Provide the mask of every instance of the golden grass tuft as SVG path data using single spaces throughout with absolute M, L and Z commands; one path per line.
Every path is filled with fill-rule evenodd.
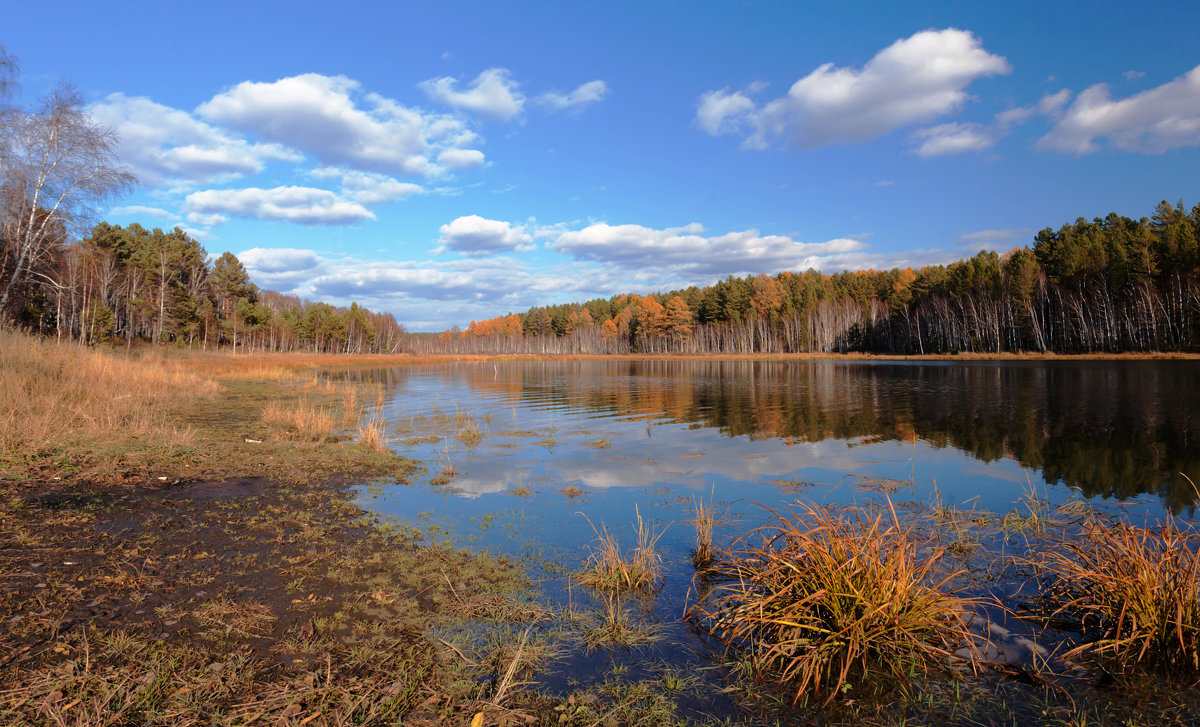
M 1086 657 L 1101 660 L 1119 668 L 1133 666 L 1156 668 L 1168 673 L 1200 674 L 1200 538 L 1179 528 L 1172 517 L 1151 527 L 1140 527 L 1120 522 L 1086 520 L 1083 535 L 1055 538 L 1047 549 L 1027 559 L 1047 577 L 1034 616 L 1083 633 L 1085 641 L 1066 654 L 1067 658 Z
M 356 440 L 362 445 L 373 451 L 384 453 L 390 451 L 388 444 L 386 430 L 386 422 L 378 416 L 374 416 L 365 419 L 358 424 L 356 436 Z
M 715 513 L 712 505 L 701 499 L 693 498 L 693 516 L 691 521 L 696 531 L 696 547 L 693 553 L 693 565 L 698 570 L 702 570 L 711 566 L 716 558 L 713 546 L 713 531 L 716 521 Z
M 622 551 L 615 537 L 609 533 L 603 523 L 598 530 L 593 526 L 598 544 L 589 547 L 589 556 L 585 564 L 585 571 L 578 576 L 579 582 L 601 591 L 614 592 L 629 591 L 649 593 L 655 591 L 662 582 L 662 559 L 655 549 L 662 533 L 655 533 L 642 518 L 639 511 L 635 506 L 636 520 L 637 545 L 631 554 L 627 556 Z
M 333 409 L 302 402 L 288 405 L 278 402 L 269 402 L 263 409 L 262 418 L 264 422 L 284 427 L 288 430 L 288 434 L 302 440 L 313 441 L 323 441 L 334 433 L 339 424 L 339 419 Z
M 808 506 L 784 516 L 771 510 L 775 522 L 747 533 L 717 559 L 716 574 L 725 581 L 687 613 L 750 662 L 756 671 L 770 677 L 793 694 L 795 699 L 824 694 L 828 702 L 851 680 L 873 673 L 903 680 L 919 672 L 938 670 L 958 659 L 962 646 L 973 652 L 974 643 L 967 625 L 967 614 L 974 601 L 959 597 L 950 582 L 961 573 L 940 571 L 941 552 L 911 527 L 901 527 L 893 514 L 889 524 L 858 509 L 837 513 L 825 507 Z

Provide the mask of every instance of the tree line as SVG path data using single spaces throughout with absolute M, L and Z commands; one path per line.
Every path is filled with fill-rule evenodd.
M 1187 212 L 1183 204 L 1162 201 L 1150 216 L 1135 220 L 1115 214 L 1041 230 L 1029 245 L 1001 254 L 990 250 L 948 265 L 824 274 L 814 270 L 727 278 L 710 285 L 647 295 L 624 294 L 577 303 L 534 307 L 524 312 L 471 323 L 465 330 L 451 330 L 418 342 L 423 351 L 518 353 L 712 353 L 865 352 L 910 354 L 1032 351 L 1061 353 L 1200 350 L 1200 203 Z
M 358 353 L 396 352 L 406 332 L 390 313 L 376 313 L 353 303 L 346 309 L 257 288 L 237 256 L 227 252 L 211 260 L 204 246 L 181 230 L 147 229 L 136 223 L 127 227 L 101 222 L 82 240 L 69 244 L 63 239 L 40 260 L 36 276 L 22 286 L 6 312 L 10 321 L 33 332 L 92 344 L 122 340 L 128 345 L 137 340 L 204 348 L 227 346 L 235 350 Z

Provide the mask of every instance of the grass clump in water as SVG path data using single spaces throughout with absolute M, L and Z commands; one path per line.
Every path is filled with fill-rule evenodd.
M 693 515 L 692 522 L 696 531 L 696 547 L 693 553 L 693 565 L 698 570 L 708 569 L 715 561 L 715 553 L 713 547 L 713 530 L 716 520 L 713 506 L 702 499 L 693 501 Z
M 1085 521 L 1082 536 L 1056 539 L 1048 548 L 1028 559 L 1049 579 L 1040 590 L 1041 595 L 1035 616 L 1082 633 L 1086 641 L 1066 654 L 1066 658 L 1089 657 L 1122 667 L 1141 666 L 1190 675 L 1200 674 L 1200 537 L 1179 529 L 1172 517 L 1149 528 L 1101 520 Z
M 930 547 L 930 541 L 899 525 L 893 509 L 890 524 L 859 510 L 835 512 L 826 507 L 809 506 L 785 516 L 770 510 L 777 520 L 740 538 L 716 563 L 717 575 L 727 581 L 688 612 L 761 674 L 771 677 L 797 700 L 822 693 L 831 700 L 851 679 L 869 674 L 904 680 L 919 672 L 938 670 L 961 658 L 955 654 L 964 646 L 974 647 L 965 616 L 973 601 L 960 597 L 950 584 L 961 572 L 943 572 L 939 567 L 943 550 Z
M 639 511 L 635 507 L 636 519 L 637 546 L 628 556 L 622 551 L 616 539 L 603 524 L 596 530 L 597 544 L 589 547 L 590 553 L 585 565 L 585 570 L 577 579 L 586 586 L 609 592 L 633 591 L 649 593 L 655 591 L 662 581 L 662 560 L 655 547 L 662 533 L 655 533 L 642 518 Z

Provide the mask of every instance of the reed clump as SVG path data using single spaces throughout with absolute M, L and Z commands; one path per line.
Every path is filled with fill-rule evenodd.
M 916 673 L 937 670 L 974 652 L 974 642 L 966 621 L 974 601 L 960 597 L 952 582 L 962 571 L 947 572 L 940 569 L 943 552 L 909 527 L 901 527 L 892 510 L 890 523 L 859 510 L 835 512 L 826 507 L 809 506 L 786 515 L 770 511 L 775 521 L 743 536 L 716 560 L 716 576 L 724 581 L 687 612 L 759 672 L 772 678 L 796 700 L 824 693 L 831 700 L 850 679 L 873 673 L 904 680 Z
M 1147 527 L 1102 520 L 1084 520 L 1082 536 L 1056 538 L 1046 549 L 1028 559 L 1048 582 L 1042 584 L 1034 616 L 1083 633 L 1084 642 L 1067 653 L 1066 658 L 1085 657 L 1096 659 L 1117 667 L 1146 667 L 1170 673 L 1193 675 L 1200 673 L 1200 538 L 1179 528 L 1172 517 Z
M 696 545 L 692 558 L 694 567 L 698 570 L 709 568 L 715 560 L 715 554 L 713 546 L 713 529 L 716 522 L 716 518 L 713 506 L 702 499 L 694 499 L 692 523 L 696 532 Z
M 262 418 L 264 422 L 285 427 L 290 435 L 302 440 L 321 442 L 332 435 L 339 424 L 339 417 L 332 408 L 318 406 L 303 401 L 292 404 L 286 404 L 278 402 L 269 402 L 263 409 Z
M 616 539 L 603 524 L 596 531 L 596 544 L 589 547 L 589 556 L 585 564 L 585 570 L 578 577 L 579 582 L 601 591 L 612 592 L 627 591 L 653 593 L 662 582 L 662 560 L 656 548 L 661 532 L 656 533 L 642 518 L 639 511 L 635 507 L 636 521 L 637 545 L 629 555 L 625 554 Z
M 356 438 L 359 443 L 373 451 L 383 453 L 390 451 L 388 446 L 386 430 L 386 422 L 378 416 L 374 416 L 365 419 L 358 424 Z

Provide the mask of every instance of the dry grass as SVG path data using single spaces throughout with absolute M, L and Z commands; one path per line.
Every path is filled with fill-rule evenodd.
M 942 553 L 912 529 L 901 527 L 892 512 L 890 524 L 859 510 L 836 512 L 824 507 L 806 506 L 798 513 L 774 514 L 775 522 L 746 534 L 717 560 L 717 572 L 728 582 L 713 589 L 709 598 L 689 609 L 689 614 L 752 664 L 756 672 L 770 676 L 797 699 L 819 693 L 831 700 L 850 680 L 875 673 L 905 681 L 915 673 L 941 669 L 956 659 L 959 648 L 973 644 L 965 619 L 973 602 L 959 597 L 950 582 L 960 573 L 939 570 Z
M 323 441 L 334 433 L 339 424 L 339 417 L 332 408 L 319 406 L 302 401 L 297 403 L 287 404 L 276 402 L 269 402 L 263 409 L 262 419 L 266 423 L 284 427 L 288 436 L 307 441 Z
M 628 557 L 622 551 L 615 537 L 609 533 L 603 523 L 598 530 L 593 526 L 598 544 L 589 547 L 590 552 L 583 572 L 578 577 L 579 582 L 596 589 L 609 592 L 633 591 L 638 592 L 653 592 L 662 583 L 662 560 L 655 547 L 662 534 L 654 532 L 642 518 L 639 511 L 635 507 L 636 519 L 637 546 Z
M 152 354 L 133 357 L 118 353 L 35 339 L 12 331 L 0 330 L 0 452 L 47 452 L 69 441 L 110 440 L 120 437 L 184 444 L 190 439 L 186 428 L 176 427 L 167 414 L 168 408 L 196 397 L 211 396 L 219 390 L 216 383 L 189 371 L 183 364 Z
M 1042 589 L 1037 615 L 1060 626 L 1083 632 L 1086 641 L 1067 654 L 1067 658 L 1084 656 L 1101 660 L 1118 667 L 1145 666 L 1176 674 L 1200 674 L 1200 537 L 1180 529 L 1171 518 L 1152 527 L 1140 527 L 1118 522 L 1085 520 L 1083 536 L 1062 537 L 1028 561 L 1049 578 Z
M 358 426 L 356 440 L 364 446 L 374 451 L 382 453 L 390 451 L 387 440 L 386 429 L 386 422 L 377 416 L 364 419 Z
M 696 547 L 693 553 L 693 565 L 698 570 L 706 569 L 713 564 L 715 557 L 713 546 L 713 529 L 716 522 L 716 518 L 713 506 L 702 499 L 693 499 L 693 517 L 691 521 L 696 531 Z

